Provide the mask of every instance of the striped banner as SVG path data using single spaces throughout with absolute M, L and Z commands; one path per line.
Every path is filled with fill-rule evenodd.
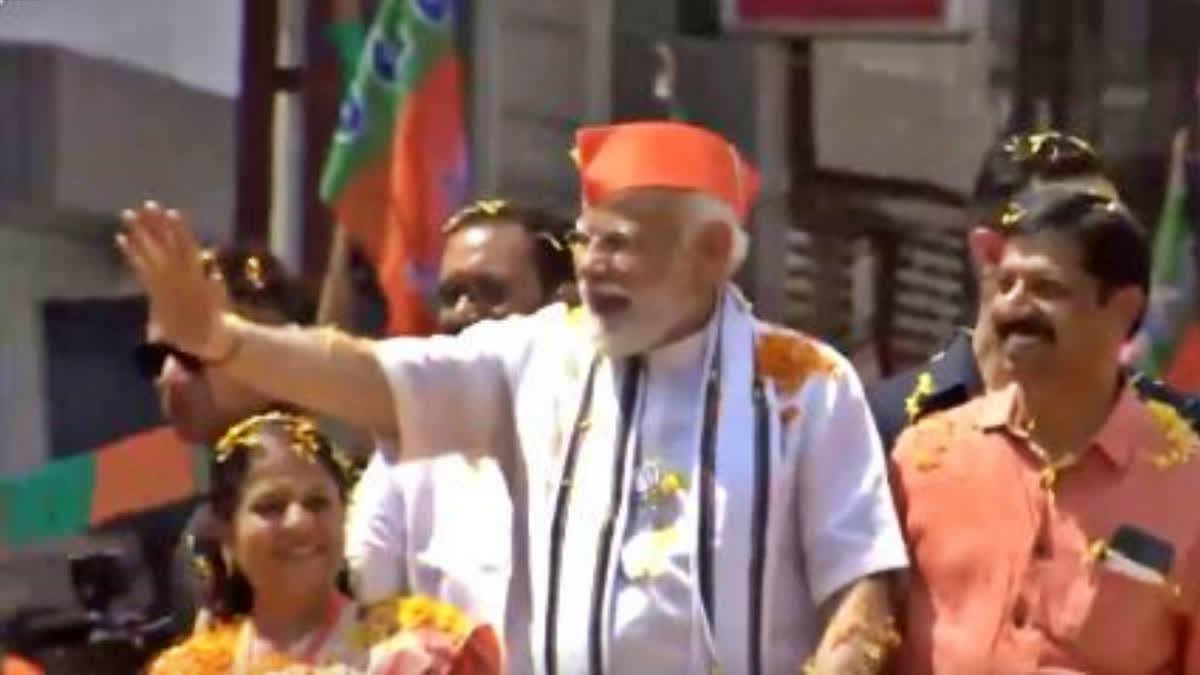
M 208 466 L 205 452 L 185 443 L 167 426 L 133 434 L 90 453 L 83 453 L 50 463 L 31 474 L 0 481 L 0 544 L 7 553 L 57 538 L 79 535 L 108 522 L 128 515 L 146 512 L 192 498 L 204 490 L 208 482 Z

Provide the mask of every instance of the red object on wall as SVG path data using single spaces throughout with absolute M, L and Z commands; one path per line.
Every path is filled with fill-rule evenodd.
M 941 20 L 946 7 L 946 0 L 734 0 L 737 15 L 741 21 L 795 21 L 799 20 L 816 21 L 858 19 L 874 21 Z

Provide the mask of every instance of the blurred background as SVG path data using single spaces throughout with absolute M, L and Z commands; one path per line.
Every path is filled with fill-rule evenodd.
M 438 204 L 422 208 L 427 217 L 477 197 L 518 198 L 572 215 L 579 202 L 568 149 L 579 124 L 670 116 L 709 126 L 733 138 L 764 172 L 764 190 L 752 222 L 753 251 L 740 281 L 763 315 L 827 338 L 852 357 L 867 381 L 932 355 L 970 315 L 962 242 L 963 212 L 983 149 L 1007 132 L 1054 128 L 1085 136 L 1104 154 L 1126 198 L 1150 226 L 1160 222 L 1173 135 L 1197 123 L 1200 0 L 455 0 L 6 0 L 0 8 L 0 382 L 0 559 L 61 566 L 62 554 L 126 532 L 112 523 L 190 496 L 201 470 L 145 450 L 163 424 L 152 389 L 133 369 L 129 355 L 144 333 L 145 309 L 112 243 L 119 210 L 149 197 L 186 211 L 207 243 L 261 242 L 318 290 L 327 285 L 331 264 L 350 268 L 360 331 L 382 331 L 387 307 L 372 276 L 369 236 L 339 236 L 337 206 L 357 176 L 363 146 L 402 153 L 392 131 L 434 156 L 402 160 L 444 168 L 423 178 Z M 1195 393 L 1198 363 L 1181 338 L 1161 373 Z M 0 584 L 0 609 L 28 602 L 27 583 Z M 1193 246 L 1176 246 L 1179 283 L 1195 282 Z M 1180 322 L 1189 327 L 1195 302 L 1187 302 Z M 1178 242 L 1191 242 L 1192 216 Z M 365 99 L 386 89 L 385 104 Z M 437 81 L 429 72 L 460 74 Z

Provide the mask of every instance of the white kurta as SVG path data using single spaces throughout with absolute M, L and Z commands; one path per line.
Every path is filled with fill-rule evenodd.
M 375 453 L 355 488 L 347 524 L 346 557 L 355 578 L 358 600 L 369 603 L 397 595 L 419 594 L 437 597 L 502 630 L 504 626 L 506 603 L 511 567 L 512 504 L 497 461 L 489 457 L 469 457 L 456 453 L 424 460 L 402 461 L 386 450 Z M 471 536 L 464 536 L 464 523 L 471 523 Z
M 759 378 L 763 397 L 755 398 L 755 343 L 765 335 L 785 335 L 782 329 L 756 322 L 732 288 L 706 331 L 647 355 L 645 373 L 627 386 L 628 365 L 600 358 L 590 387 L 588 374 L 595 352 L 561 305 L 533 315 L 480 324 L 455 337 L 387 340 L 376 351 L 393 391 L 405 457 L 464 452 L 495 456 L 512 495 L 514 562 L 507 631 L 527 634 L 528 653 L 513 653 L 513 672 L 587 673 L 598 656 L 603 672 L 707 673 L 717 666 L 725 673 L 750 673 L 756 660 L 762 673 L 794 673 L 820 637 L 815 608 L 856 578 L 908 564 L 887 481 L 884 456 L 859 382 L 848 363 L 831 349 L 793 333 L 786 339 L 811 347 L 830 368 L 782 387 L 770 377 Z M 716 362 L 721 382 L 715 402 L 713 489 L 703 491 L 700 455 L 707 373 Z M 669 472 L 681 486 L 669 499 L 649 499 L 647 486 Z M 711 541 L 700 542 L 699 512 L 712 512 Z M 711 598 L 701 593 L 701 567 L 712 582 Z M 466 521 L 460 536 L 473 537 L 476 528 Z

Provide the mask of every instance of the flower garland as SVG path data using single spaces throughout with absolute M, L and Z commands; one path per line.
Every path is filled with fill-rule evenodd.
M 163 652 L 153 663 L 149 671 L 150 675 L 224 675 L 232 671 L 241 627 L 240 622 L 221 624 L 195 634 L 186 641 Z
M 384 601 L 367 608 L 362 619 L 357 638 L 361 646 L 369 647 L 409 631 L 431 630 L 447 635 L 456 646 L 461 644 L 470 634 L 474 624 L 464 613 L 454 606 L 431 597 L 418 595 Z
M 425 642 L 430 633 L 439 636 L 454 649 L 459 649 L 471 634 L 474 624 L 465 614 L 452 605 L 426 596 L 413 596 L 384 601 L 364 609 L 354 637 L 359 647 L 369 649 L 385 642 L 395 641 L 413 642 L 412 647 L 418 647 Z M 148 675 L 229 675 L 235 668 L 240 636 L 245 624 L 243 620 L 224 623 L 195 634 L 183 643 L 162 653 L 153 663 Z M 357 671 L 343 664 L 316 666 L 301 663 L 286 654 L 275 652 L 263 657 L 250 666 L 247 675 L 348 675 Z
M 245 618 L 237 621 L 223 623 L 195 634 L 183 643 L 167 650 L 156 659 L 149 670 L 149 675 L 230 675 L 236 666 L 241 634 L 245 626 Z M 337 675 L 355 673 L 353 669 L 343 665 L 314 666 L 300 662 L 285 653 L 270 652 L 246 667 L 245 675 Z
M 305 417 L 280 411 L 272 411 L 250 417 L 230 427 L 214 447 L 213 452 L 218 463 L 224 463 L 239 450 L 261 447 L 261 441 L 256 435 L 267 425 L 277 425 L 287 435 L 290 449 L 299 457 L 309 462 L 316 462 L 323 449 L 327 451 L 346 485 L 355 485 L 359 472 L 354 462 L 324 436 L 313 421 Z

